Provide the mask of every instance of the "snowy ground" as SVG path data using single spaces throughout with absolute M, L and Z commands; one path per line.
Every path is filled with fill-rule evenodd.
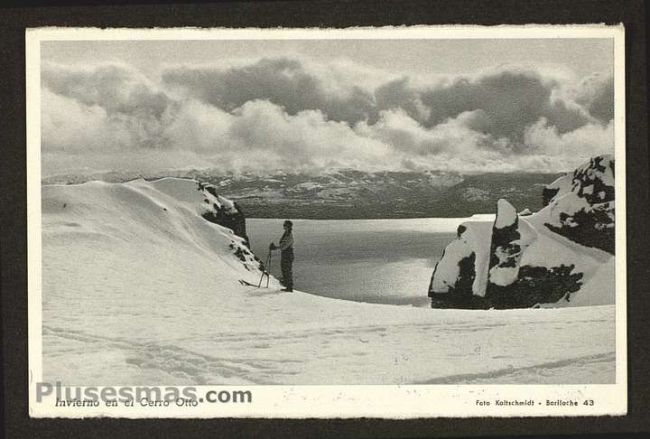
M 275 281 L 269 290 L 240 286 L 239 279 L 257 282 L 259 273 L 248 270 L 227 248 L 233 237 L 228 230 L 207 222 L 196 214 L 201 196 L 190 181 L 169 179 L 151 184 L 140 180 L 126 184 L 88 183 L 78 186 L 43 186 L 43 379 L 68 385 L 265 384 L 537 383 L 614 383 L 614 305 L 551 309 L 533 309 L 498 311 L 436 310 L 392 305 L 370 304 L 326 298 L 299 292 L 279 293 Z

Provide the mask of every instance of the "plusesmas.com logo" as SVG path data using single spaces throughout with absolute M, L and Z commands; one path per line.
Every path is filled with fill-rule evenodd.
M 54 384 L 38 382 L 35 389 L 37 404 L 53 398 L 55 407 L 98 407 L 102 406 L 149 407 L 162 407 L 177 406 L 194 407 L 204 403 L 252 403 L 252 392 L 248 390 L 208 390 L 199 394 L 196 387 L 152 386 L 109 386 L 95 387 L 63 386 L 59 381 Z

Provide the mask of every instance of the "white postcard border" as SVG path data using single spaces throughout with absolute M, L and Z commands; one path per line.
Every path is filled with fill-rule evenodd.
M 483 27 L 479 26 L 427 26 L 335 29 L 201 29 L 197 28 L 149 29 L 48 28 L 28 29 L 26 35 L 28 264 L 29 414 L 33 417 L 96 417 L 100 416 L 138 418 L 172 417 L 179 418 L 239 417 L 333 418 L 370 417 L 393 418 L 451 417 L 570 416 L 623 415 L 627 412 L 626 239 L 625 196 L 625 46 L 623 26 L 607 26 L 595 24 L 566 26 L 540 25 Z M 40 42 L 45 41 L 103 40 L 169 40 L 300 39 L 481 39 L 486 38 L 520 39 L 533 38 L 612 38 L 614 42 L 615 78 L 616 241 L 616 384 L 602 385 L 365 385 L 281 386 L 271 385 L 221 386 L 195 386 L 199 395 L 212 390 L 234 389 L 251 391 L 254 400 L 249 404 L 201 404 L 192 408 L 175 406 L 161 407 L 54 407 L 54 395 L 47 396 L 41 403 L 36 403 L 36 386 L 42 379 L 41 183 L 40 118 L 41 83 L 40 74 Z M 534 406 L 481 406 L 478 401 L 513 400 L 535 400 Z M 545 404 L 546 401 L 593 400 L 596 404 L 573 407 Z

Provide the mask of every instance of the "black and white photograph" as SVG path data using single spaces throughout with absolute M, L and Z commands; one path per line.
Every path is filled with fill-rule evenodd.
M 84 406 L 87 387 L 147 386 L 217 388 L 220 407 L 167 408 L 177 416 L 245 416 L 250 413 L 272 416 L 368 415 L 382 416 L 469 415 L 621 414 L 626 406 L 625 293 L 625 173 L 623 27 L 597 26 L 356 28 L 349 30 L 298 29 L 116 30 L 50 28 L 28 30 L 28 192 L 30 212 L 30 368 L 37 397 L 50 397 L 47 405 L 31 400 L 34 416 L 112 416 L 105 405 L 100 412 Z M 141 416 L 164 416 L 165 407 L 155 406 Z M 494 412 L 503 385 L 504 412 Z M 406 400 L 405 404 L 389 404 L 391 392 Z M 442 403 L 437 391 L 447 391 L 451 402 Z M 244 395 L 253 402 L 228 405 Z M 134 410 L 148 410 L 144 404 L 136 398 Z M 342 403 L 322 409 L 332 397 Z

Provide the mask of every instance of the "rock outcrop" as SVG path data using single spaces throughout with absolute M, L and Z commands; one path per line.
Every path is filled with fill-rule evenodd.
M 605 265 L 611 272 L 614 248 L 614 160 L 609 156 L 598 156 L 547 186 L 542 195 L 546 207 L 532 215 L 518 215 L 514 206 L 504 199 L 498 200 L 496 216 L 493 221 L 477 219 L 460 224 L 456 239 L 447 246 L 434 270 L 428 292 L 433 307 L 476 308 L 518 308 L 549 305 L 569 306 L 573 303 L 605 304 L 614 302 L 614 277 L 598 276 Z M 600 281 L 595 292 L 581 288 L 588 283 L 592 291 L 596 286 L 589 282 L 595 275 Z M 594 294 L 593 300 L 585 300 L 584 295 Z
M 573 172 L 561 177 L 546 188 L 544 192 L 544 205 L 550 207 L 545 225 L 551 230 L 585 246 L 597 248 L 615 254 L 615 234 L 614 159 L 608 155 L 601 155 L 593 158 Z
M 202 214 L 203 218 L 209 221 L 230 229 L 238 236 L 244 239 L 244 243 L 250 250 L 250 242 L 246 230 L 246 221 L 245 216 L 241 208 L 237 203 L 218 195 L 215 185 L 199 182 L 198 188 L 203 194 L 206 207 Z

